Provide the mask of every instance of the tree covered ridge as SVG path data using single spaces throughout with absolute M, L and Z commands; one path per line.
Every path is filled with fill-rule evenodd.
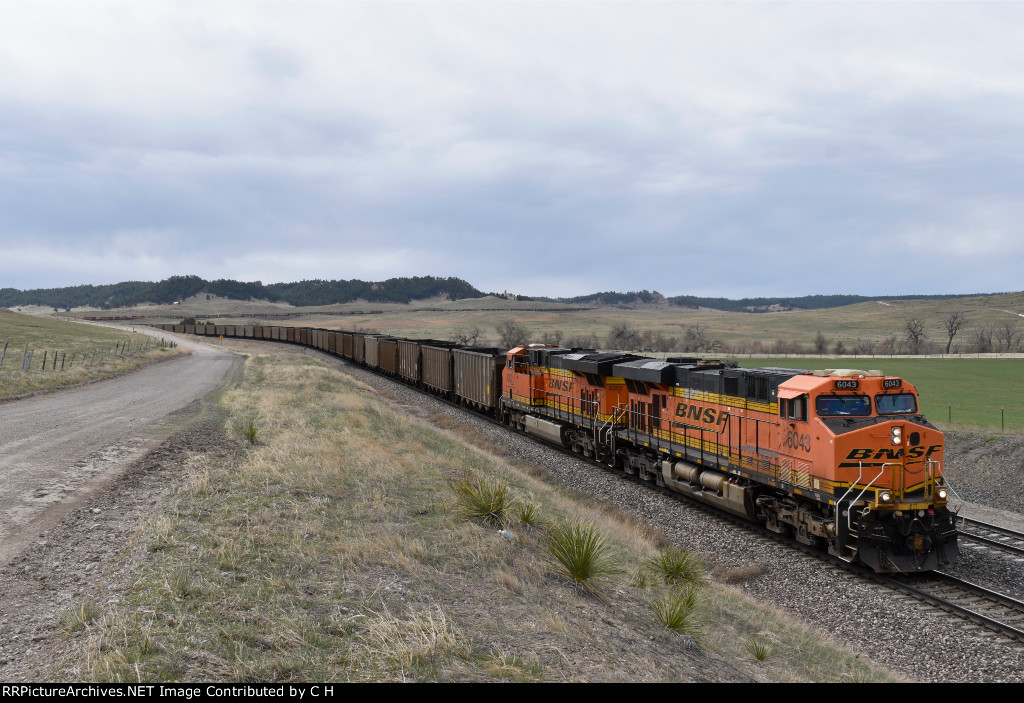
M 689 308 L 707 308 L 730 312 L 765 312 L 778 310 L 817 309 L 840 307 L 869 301 L 904 300 L 928 300 L 984 296 L 988 294 L 952 294 L 885 296 L 835 295 L 812 295 L 796 297 L 765 297 L 734 299 L 685 295 L 666 297 L 657 292 L 645 290 L 624 293 L 609 291 L 580 296 L 557 298 L 533 297 L 527 299 L 534 300 L 584 305 L 618 305 L 623 306 L 664 303 Z
M 264 285 L 260 281 L 244 282 L 229 279 L 205 280 L 197 275 L 171 277 L 159 282 L 130 281 L 106 285 L 90 285 L 21 291 L 11 288 L 0 289 L 0 308 L 27 305 L 45 305 L 60 309 L 76 307 L 92 307 L 104 309 L 129 307 L 142 303 L 170 304 L 203 293 L 238 300 L 263 300 L 288 303 L 297 306 L 318 306 L 357 301 L 403 303 L 443 296 L 453 300 L 482 297 L 486 294 L 459 278 L 430 276 L 393 278 L 380 282 L 353 280 L 312 280 Z M 621 293 L 609 291 L 580 296 L 559 298 L 515 296 L 519 299 L 592 306 L 668 304 L 692 308 L 706 308 L 735 312 L 764 312 L 774 310 L 813 309 L 830 308 L 877 300 L 947 299 L 979 296 L 983 294 L 878 296 L 840 295 L 813 295 L 797 297 L 768 297 L 733 299 L 684 295 L 667 298 L 658 292 L 645 290 Z
M 296 306 L 312 306 L 351 302 L 357 300 L 403 303 L 445 295 L 452 300 L 480 297 L 485 295 L 464 280 L 452 277 L 446 278 L 429 276 L 392 278 L 381 282 L 355 280 L 312 280 L 264 285 L 260 281 L 242 282 L 229 279 L 205 280 L 198 276 L 173 276 L 159 282 L 131 281 L 106 285 L 82 285 L 70 287 L 20 291 L 13 288 L 0 288 L 0 307 L 13 307 L 27 305 L 45 305 L 60 309 L 85 306 L 104 309 L 128 307 L 142 303 L 170 304 L 202 293 L 238 300 L 263 300 L 289 303 Z

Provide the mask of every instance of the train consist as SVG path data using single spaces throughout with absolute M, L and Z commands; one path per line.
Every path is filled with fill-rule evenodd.
M 846 370 L 805 371 L 779 368 L 740 369 L 733 363 L 687 358 L 653 359 L 627 354 L 532 345 L 503 350 L 304 327 L 220 325 L 159 325 L 163 329 L 178 333 L 273 340 L 311 347 L 361 364 L 495 417 L 509 425 L 705 503 L 758 522 L 808 545 L 820 545 L 847 562 L 859 562 L 878 572 L 920 572 L 950 565 L 958 555 L 956 516 L 949 508 L 943 472 L 943 435 L 920 414 L 916 389 L 905 380 L 876 371 Z

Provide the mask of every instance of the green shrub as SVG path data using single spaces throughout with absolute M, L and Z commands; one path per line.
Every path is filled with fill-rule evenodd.
M 542 516 L 540 507 L 536 503 L 530 502 L 526 503 L 518 502 L 515 505 L 515 514 L 521 524 L 531 527 L 543 527 L 547 522 Z
M 658 620 L 668 628 L 680 634 L 689 635 L 699 647 L 704 636 L 704 621 L 698 610 L 701 603 L 700 593 L 697 587 L 691 585 L 672 589 L 665 592 L 661 592 L 649 598 L 648 602 Z
M 745 648 L 757 662 L 763 662 L 769 660 L 775 656 L 777 649 L 775 645 L 765 640 L 755 637 L 751 637 L 745 643 Z
M 260 431 L 255 418 L 253 417 L 248 417 L 242 421 L 240 431 L 243 437 L 251 443 L 255 444 L 259 438 Z
M 547 550 L 554 560 L 556 570 L 577 584 L 595 593 L 597 583 L 612 581 L 623 572 L 620 561 L 614 554 L 603 536 L 598 533 L 592 524 L 576 522 L 569 524 L 563 524 L 552 529 L 547 538 Z
M 466 476 L 448 483 L 462 512 L 472 519 L 478 519 L 492 525 L 503 525 L 507 517 L 507 513 L 511 506 L 511 500 L 508 494 L 508 486 L 502 480 L 475 475 Z
M 659 551 L 658 555 L 649 559 L 647 563 L 648 568 L 661 577 L 668 584 L 687 584 L 702 585 L 706 580 L 705 570 L 703 560 L 692 552 L 676 547 L 669 547 Z
M 99 617 L 102 613 L 102 605 L 91 601 L 87 601 L 76 605 L 69 606 L 60 613 L 59 618 L 62 628 L 69 634 L 85 629 L 88 624 Z

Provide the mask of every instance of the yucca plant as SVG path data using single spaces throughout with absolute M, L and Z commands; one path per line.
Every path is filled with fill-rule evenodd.
M 542 515 L 540 507 L 536 503 L 530 502 L 517 502 L 515 506 L 514 512 L 520 523 L 526 526 L 536 528 L 544 526 L 547 522 Z
M 512 507 L 507 484 L 499 479 L 473 475 L 460 478 L 449 482 L 449 486 L 461 510 L 471 519 L 478 519 L 492 525 L 503 525 L 507 517 L 507 512 Z
M 658 620 L 668 628 L 678 633 L 690 636 L 699 647 L 704 634 L 704 621 L 699 612 L 701 601 L 699 588 L 689 585 L 661 592 L 647 599 Z
M 658 555 L 648 559 L 647 565 L 650 570 L 657 574 L 668 584 L 690 584 L 699 585 L 704 583 L 706 578 L 703 560 L 695 554 L 684 549 L 675 547 L 668 547 L 659 551 Z
M 593 525 L 588 523 L 575 522 L 570 524 L 561 524 L 552 529 L 547 538 L 547 550 L 553 559 L 556 570 L 580 586 L 598 594 L 597 583 L 614 581 L 622 572 L 621 563 L 607 543 L 605 537 L 599 534 Z
M 777 652 L 776 646 L 770 642 L 756 637 L 751 637 L 745 643 L 745 648 L 757 662 L 763 662 L 767 661 L 774 657 Z

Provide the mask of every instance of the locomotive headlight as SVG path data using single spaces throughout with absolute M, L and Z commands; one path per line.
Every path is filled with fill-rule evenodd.
M 947 490 L 944 488 L 939 488 L 937 492 L 937 496 L 939 500 L 945 500 L 947 497 Z
M 880 502 L 887 503 L 891 501 L 892 497 L 890 491 L 884 490 L 886 491 L 881 491 L 878 495 L 878 499 Z
M 896 446 L 902 445 L 902 428 L 898 426 L 894 426 L 891 430 L 891 445 Z

